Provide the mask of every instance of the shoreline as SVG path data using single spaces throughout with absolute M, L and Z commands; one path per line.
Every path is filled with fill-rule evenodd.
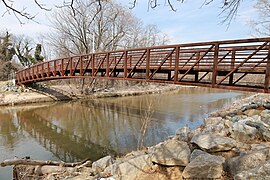
M 24 92 L 0 92 L 0 107 L 8 106 L 25 105 L 32 103 L 48 102 L 59 101 L 64 101 L 80 99 L 89 99 L 102 98 L 117 97 L 132 96 L 152 94 L 165 93 L 172 93 L 181 89 L 183 87 L 178 85 L 164 84 L 157 84 L 153 85 L 138 85 L 126 87 L 118 88 L 113 88 L 103 89 L 88 95 L 84 95 L 80 94 L 76 88 L 68 86 L 61 86 L 63 85 L 55 86 L 51 86 L 46 89 L 52 89 L 53 93 L 43 93 L 43 92 L 28 88 L 24 89 Z M 63 89 L 72 89 L 68 92 L 64 92 Z
M 233 179 L 264 178 L 270 178 L 267 169 L 270 165 L 270 96 L 267 94 L 256 94 L 237 101 L 209 115 L 204 121 L 205 124 L 193 130 L 186 127 L 176 130 L 175 135 L 160 143 L 139 151 L 134 151 L 129 153 L 122 157 L 117 158 L 109 156 L 104 157 L 94 162 L 86 161 L 74 167 L 56 166 L 46 164 L 34 166 L 24 165 L 15 165 L 15 173 L 30 171 L 35 173 L 29 175 L 39 177 L 61 179 L 68 177 L 71 179 L 95 179 L 99 178 L 118 179 L 191 179 L 195 178 L 199 179 L 203 178 L 222 179 L 235 178 Z

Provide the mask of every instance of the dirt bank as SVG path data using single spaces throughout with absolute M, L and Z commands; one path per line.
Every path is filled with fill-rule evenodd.
M 82 94 L 78 86 L 72 85 L 60 85 L 44 86 L 44 85 L 32 88 L 33 87 L 15 86 L 9 84 L 12 83 L 7 81 L 0 83 L 0 106 L 13 106 L 19 104 L 35 103 L 40 102 L 59 101 L 66 100 L 79 99 L 84 98 L 84 99 L 112 97 L 125 96 L 131 96 L 147 94 L 158 93 L 162 93 L 176 91 L 182 87 L 178 85 L 164 84 L 137 84 L 133 86 L 112 87 L 108 88 L 102 88 L 98 89 L 91 93 L 87 94 Z

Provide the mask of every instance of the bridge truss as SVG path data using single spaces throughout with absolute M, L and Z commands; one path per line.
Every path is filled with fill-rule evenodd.
M 187 85 L 201 86 L 217 88 L 262 92 L 269 93 L 270 73 L 270 38 L 257 38 L 255 39 L 247 39 L 194 43 L 160 46 L 141 48 L 92 53 L 57 59 L 43 62 L 21 70 L 16 73 L 16 82 L 19 84 L 26 84 L 56 79 L 75 78 L 102 78 L 124 80 L 131 80 L 151 82 L 168 83 Z

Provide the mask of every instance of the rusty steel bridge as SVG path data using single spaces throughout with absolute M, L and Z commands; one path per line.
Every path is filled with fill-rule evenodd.
M 101 78 L 121 80 L 130 80 L 187 85 L 239 90 L 248 91 L 269 93 L 270 73 L 270 38 L 258 38 L 254 39 L 246 39 L 206 42 L 182 44 L 138 48 L 86 54 L 46 61 L 21 70 L 16 73 L 16 84 L 31 84 L 31 83 L 56 79 L 77 78 Z

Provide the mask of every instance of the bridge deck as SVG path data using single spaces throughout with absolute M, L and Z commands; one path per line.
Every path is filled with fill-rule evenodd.
M 214 87 L 252 91 L 269 92 L 270 70 L 270 60 L 269 56 L 270 52 L 269 48 L 270 38 L 259 38 L 255 39 L 249 39 L 225 41 L 220 41 L 197 43 L 162 46 L 132 49 L 87 54 L 47 61 L 16 72 L 16 80 L 18 84 L 30 83 L 50 80 L 53 79 L 76 78 L 105 78 L 127 80 L 134 80 L 154 82 L 160 82 Z

